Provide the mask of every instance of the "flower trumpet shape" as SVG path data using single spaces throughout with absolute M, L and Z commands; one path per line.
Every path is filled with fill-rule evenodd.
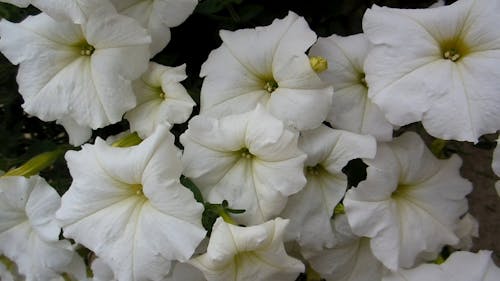
M 233 115 L 218 119 L 200 115 L 191 119 L 188 130 L 179 138 L 184 146 L 183 161 L 184 169 L 183 173 L 193 181 L 199 188 L 208 202 L 218 203 L 227 200 L 231 208 L 246 210 L 243 214 L 235 215 L 235 219 L 240 223 L 248 225 L 262 223 L 278 215 L 285 206 L 288 196 L 301 190 L 306 182 L 303 170 L 303 166 L 306 156 L 298 147 L 298 133 L 287 129 L 283 122 L 273 117 L 260 106 L 248 113 Z
M 305 52 L 316 41 L 316 35 L 308 26 L 306 20 L 291 11 L 284 19 L 275 20 L 271 25 L 252 29 L 246 29 L 234 31 L 221 31 L 220 35 L 223 42 L 219 48 L 211 52 L 206 62 L 202 65 L 201 76 L 205 77 L 201 91 L 200 110 L 202 114 L 208 114 L 218 117 L 250 111 L 258 104 L 262 104 L 264 108 L 287 125 L 300 130 L 313 129 L 319 126 L 325 119 L 332 103 L 333 88 L 321 80 L 313 68 L 309 59 Z
M 0 50 L 13 64 L 20 64 L 17 77 L 20 92 L 24 100 L 23 108 L 26 112 L 46 121 L 61 120 L 66 129 L 73 127 L 83 127 L 95 129 L 120 121 L 124 113 L 136 105 L 136 99 L 132 90 L 131 81 L 136 79 L 146 70 L 149 59 L 149 47 L 150 39 L 146 31 L 133 19 L 110 12 L 105 11 L 92 13 L 84 24 L 75 24 L 68 22 L 57 22 L 45 14 L 31 16 L 17 24 L 2 20 L 0 24 Z M 70 129 L 68 135 L 78 134 Z
M 75 254 L 69 241 L 59 240 L 61 229 L 55 218 L 55 213 L 61 203 L 61 199 L 55 190 L 42 178 L 38 176 L 27 178 L 20 176 L 9 176 L 0 178 L 0 252 L 16 263 L 20 273 L 24 275 L 27 281 L 44 281 L 58 277 L 60 273 L 67 271 L 67 267 Z
M 202 204 L 196 202 L 191 191 L 180 184 L 179 180 L 181 173 L 180 151 L 174 146 L 174 138 L 165 126 L 159 126 L 155 133 L 138 145 L 124 148 L 112 147 L 99 138 L 94 145 L 85 144 L 79 152 L 71 151 L 66 154 L 66 158 L 73 182 L 69 189 L 62 197 L 62 204 L 56 215 L 62 224 L 65 236 L 70 237 L 92 250 L 110 266 L 117 280 L 162 280 L 169 272 L 171 261 L 176 260 L 185 261 L 189 259 L 205 235 L 205 231 L 201 225 Z
M 458 244 L 459 240 L 455 233 L 459 219 L 467 210 L 467 201 L 465 197 L 472 189 L 471 183 L 459 175 L 461 160 L 455 155 L 447 160 L 437 160 L 416 133 L 408 132 L 387 144 L 379 144 L 376 157 L 365 161 L 369 166 L 367 170 L 367 179 L 359 184 L 357 188 L 350 189 L 344 198 L 345 212 L 355 235 L 372 238 L 370 243 L 374 255 L 387 267 L 392 270 L 411 267 L 425 256 L 437 256 L 442 246 Z
M 363 20 L 363 29 L 368 38 L 375 46 L 365 61 L 366 80 L 369 86 L 368 96 L 380 107 L 390 122 L 397 125 L 404 125 L 417 121 L 421 121 L 426 130 L 433 136 L 443 139 L 477 142 L 480 135 L 496 132 L 500 127 L 500 40 L 500 30 L 498 26 L 498 15 L 500 11 L 500 2 L 488 0 L 460 0 L 451 5 L 428 9 L 393 9 L 374 6 L 365 13 Z
M 293 281 L 304 269 L 302 262 L 291 257 L 286 253 L 283 242 L 283 237 L 288 221 L 280 218 L 275 219 L 258 225 L 246 227 L 242 227 L 226 223 L 219 217 L 214 225 L 207 250 L 207 253 L 192 259 L 190 263 L 201 270 L 208 281 L 231 281 L 260 280 Z

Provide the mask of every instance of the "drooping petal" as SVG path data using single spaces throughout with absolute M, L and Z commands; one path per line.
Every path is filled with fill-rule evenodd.
M 55 121 L 62 125 L 66 131 L 69 137 L 69 143 L 74 146 L 79 146 L 89 140 L 92 134 L 92 129 L 89 127 L 80 125 L 74 120 L 70 117 L 63 118 Z

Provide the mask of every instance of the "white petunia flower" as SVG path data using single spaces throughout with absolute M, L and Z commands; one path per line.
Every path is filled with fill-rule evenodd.
M 492 251 L 482 250 L 477 253 L 473 253 L 465 251 L 458 251 L 453 253 L 441 266 L 444 272 L 445 272 L 451 277 L 446 280 L 460 281 L 495 281 L 500 280 L 500 268 L 496 266 L 491 257 Z
M 153 56 L 162 50 L 168 43 L 171 37 L 170 28 L 180 25 L 194 10 L 198 2 L 197 0 L 111 0 L 111 1 L 119 12 L 120 13 L 134 18 L 140 22 L 143 27 L 147 28 L 152 37 L 151 52 Z
M 316 129 L 302 132 L 299 141 L 299 148 L 308 155 L 305 165 L 307 184 L 301 191 L 289 197 L 286 207 L 280 216 L 291 220 L 287 230 L 286 239 L 296 239 L 301 246 L 310 250 L 320 250 L 324 247 L 331 247 L 333 242 L 333 235 L 330 220 L 335 207 L 344 196 L 348 184 L 346 175 L 342 172 L 342 168 L 351 160 L 357 158 L 374 158 L 376 151 L 376 142 L 373 137 L 359 135 L 345 131 L 335 130 L 323 125 Z
M 82 24 L 86 22 L 90 15 L 97 10 L 101 12 L 105 11 L 110 12 L 116 11 L 109 0 L 29 0 L 30 3 L 45 13 L 57 20 L 68 20 L 78 24 Z
M 364 34 L 357 34 L 347 37 L 343 37 L 335 35 L 325 38 L 320 38 L 311 48 L 310 54 L 316 56 L 324 57 L 328 62 L 328 69 L 318 75 L 323 79 L 332 84 L 335 90 L 333 97 L 332 107 L 326 120 L 336 128 L 342 129 L 361 134 L 369 134 L 374 136 L 379 140 L 384 141 L 388 141 L 392 139 L 393 126 L 387 120 L 384 115 L 377 106 L 368 97 L 368 86 L 365 80 L 364 63 L 366 57 L 372 46 L 366 38 Z
M 246 227 L 242 227 L 226 223 L 219 217 L 214 224 L 208 247 L 207 253 L 190 260 L 190 263 L 200 269 L 204 274 L 208 281 L 233 281 L 254 280 L 293 281 L 304 269 L 304 265 L 298 260 L 289 256 L 286 252 L 283 243 L 283 237 L 288 220 L 278 218 L 258 225 Z
M 479 238 L 479 224 L 477 220 L 468 212 L 464 217 L 460 219 L 459 223 L 457 224 L 457 228 L 455 232 L 457 236 L 460 240 L 457 244 L 453 245 L 452 244 L 453 248 L 463 250 L 470 250 L 473 246 L 473 238 Z
M 278 215 L 285 206 L 288 196 L 301 190 L 306 182 L 303 170 L 303 166 L 306 155 L 297 148 L 298 133 L 287 129 L 282 121 L 278 120 L 272 116 L 258 105 L 254 111 L 236 115 L 232 115 L 219 119 L 212 118 L 204 115 L 195 116 L 189 123 L 189 129 L 179 138 L 184 147 L 183 161 L 184 169 L 184 175 L 190 178 L 199 188 L 208 202 L 217 203 L 227 200 L 232 209 L 245 209 L 245 212 L 234 216 L 238 222 L 246 225 L 262 223 Z
M 449 279 L 449 277 L 438 265 L 434 264 L 423 264 L 411 269 L 401 269 L 398 271 L 392 272 L 388 272 L 384 277 L 383 275 L 382 281 L 420 281 L 424 280 L 429 281 L 456 281 L 453 279 Z
M 365 63 L 366 80 L 370 86 L 368 95 L 385 113 L 390 122 L 397 125 L 404 125 L 417 121 L 421 121 L 426 130 L 432 135 L 438 138 L 477 142 L 479 137 L 484 134 L 495 132 L 500 128 L 500 78 L 500 31 L 498 27 L 498 15 L 500 11 L 500 2 L 488 0 L 460 0 L 451 5 L 429 9 L 397 9 L 374 6 L 366 11 L 363 20 L 363 29 L 370 41 L 377 46 L 369 53 Z
M 132 90 L 131 81 L 136 79 L 146 70 L 149 57 L 149 37 L 146 32 L 135 20 L 113 13 L 93 13 L 85 24 L 79 25 L 66 22 L 57 22 L 45 14 L 29 17 L 19 24 L 11 23 L 5 20 L 0 21 L 0 50 L 13 64 L 20 64 L 17 77 L 20 92 L 24 100 L 23 107 L 27 113 L 34 115 L 44 121 L 58 120 L 67 128 L 77 128 L 68 132 L 73 134 L 70 138 L 82 140 L 82 127 L 96 129 L 120 121 L 124 113 L 136 105 L 136 99 Z M 84 137 L 90 134 L 83 132 Z
M 223 42 L 221 46 L 211 52 L 206 62 L 202 65 L 201 76 L 205 78 L 201 90 L 200 113 L 218 117 L 231 114 L 247 112 L 255 108 L 256 104 L 262 104 L 270 113 L 290 126 L 300 130 L 313 129 L 319 126 L 325 119 L 332 103 L 333 88 L 322 81 L 312 67 L 309 59 L 305 52 L 316 40 L 316 35 L 308 26 L 306 20 L 290 11 L 287 17 L 273 21 L 272 25 L 250 29 L 245 29 L 234 31 L 221 31 L 220 36 Z
M 412 132 L 408 132 L 387 144 L 379 144 L 376 159 L 364 161 L 369 165 L 367 169 L 367 179 L 359 184 L 357 188 L 349 189 L 344 199 L 345 211 L 353 231 L 357 235 L 371 238 L 371 247 L 375 256 L 387 267 L 392 270 L 396 270 L 401 267 L 406 268 L 412 267 L 416 261 L 422 259 L 420 255 L 431 256 L 436 256 L 442 246 L 455 244 L 460 241 L 455 232 L 459 219 L 467 210 L 467 201 L 465 197 L 472 189 L 471 183 L 460 176 L 459 171 L 461 160 L 456 154 L 447 160 L 439 160 L 432 155 L 418 135 Z
M 177 67 L 170 67 L 151 62 L 148 69 L 139 80 L 134 81 L 133 85 L 137 100 L 137 106 L 133 109 L 125 114 L 125 118 L 129 121 L 131 131 L 136 131 L 139 135 L 143 139 L 152 134 L 159 123 L 177 124 L 186 122 L 190 116 L 195 103 L 181 83 L 187 77 L 185 73 L 185 64 Z
M 57 223 L 54 216 L 60 205 L 60 198 L 56 191 L 41 177 L 35 176 L 28 178 L 18 176 L 14 177 L 4 177 L 0 179 L 0 252 L 17 264 L 19 272 L 25 276 L 27 281 L 45 281 L 56 277 L 63 273 L 75 254 L 71 245 L 68 241 L 59 240 L 60 228 Z
M 188 263 L 173 262 L 171 271 L 169 275 L 160 281 L 206 281 L 201 271 L 196 268 Z M 93 274 L 93 279 L 90 281 L 115 281 L 114 275 L 110 267 L 99 258 L 97 258 L 92 262 L 91 266 Z
M 383 265 L 375 258 L 370 248 L 370 239 L 363 237 L 359 237 L 353 234 L 348 223 L 345 214 L 335 218 L 332 226 L 334 241 L 334 246 L 330 248 L 319 251 L 303 251 L 304 256 L 310 264 L 312 268 L 328 281 L 355 281 L 380 280 L 385 269 Z
M 419 281 L 423 280 L 436 281 L 496 281 L 500 279 L 500 268 L 495 265 L 491 257 L 491 251 L 482 250 L 477 253 L 462 251 L 457 251 L 451 254 L 445 262 L 441 265 L 431 264 L 423 264 L 415 268 L 407 270 L 402 270 L 390 273 L 381 280 L 384 281 Z
M 182 168 L 179 149 L 174 146 L 174 138 L 165 126 L 159 126 L 156 132 L 137 146 L 122 148 L 111 147 L 101 139 L 97 139 L 95 145 L 85 144 L 79 152 L 71 151 L 66 154 L 69 169 L 73 179 L 72 185 L 62 198 L 62 205 L 56 214 L 63 226 L 65 236 L 70 237 L 93 251 L 111 267 L 117 280 L 160 280 L 168 274 L 172 260 L 185 261 L 189 259 L 198 245 L 205 235 L 205 231 L 201 225 L 202 205 L 196 202 L 191 191 L 181 185 L 179 180 Z
M 499 144 L 500 140 L 500 136 L 497 140 L 497 145 L 493 152 L 492 158 L 492 169 L 495 174 L 500 177 L 500 146 Z M 497 181 L 495 184 L 495 188 L 497 192 L 498 196 L 500 196 L 500 181 Z

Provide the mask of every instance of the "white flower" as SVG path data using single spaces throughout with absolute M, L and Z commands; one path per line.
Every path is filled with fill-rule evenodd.
M 113 281 L 115 280 L 113 272 L 109 266 L 100 258 L 96 258 L 96 259 L 92 261 L 91 266 L 93 277 L 92 281 Z
M 376 159 L 364 161 L 369 165 L 367 169 L 367 179 L 354 188 L 347 192 L 344 201 L 346 214 L 353 231 L 357 235 L 371 238 L 371 247 L 374 254 L 385 266 L 392 270 L 396 270 L 400 267 L 406 268 L 414 266 L 415 261 L 422 259 L 420 255 L 435 256 L 445 244 L 452 245 L 458 243 L 459 239 L 455 233 L 459 217 L 467 211 L 467 201 L 465 197 L 472 189 L 471 183 L 460 176 L 459 171 L 461 164 L 460 158 L 454 154 L 449 160 L 439 160 L 432 155 L 418 135 L 412 132 L 408 132 L 387 144 L 379 144 Z
M 287 255 L 283 243 L 283 236 L 288 220 L 284 220 L 279 218 L 258 225 L 246 227 L 242 227 L 226 223 L 219 217 L 214 224 L 208 247 L 207 253 L 192 259 L 190 263 L 200 269 L 204 274 L 208 281 L 276 280 L 277 281 L 294 280 L 300 273 L 304 271 L 304 265 L 299 261 Z
M 131 81 L 136 79 L 146 70 L 149 57 L 148 46 L 150 39 L 145 30 L 133 19 L 113 13 L 99 13 L 95 12 L 82 26 L 66 22 L 57 22 L 45 14 L 29 17 L 19 24 L 11 23 L 5 20 L 0 21 L 0 50 L 13 64 L 20 64 L 17 79 L 20 92 L 24 100 L 23 107 L 27 113 L 34 115 L 44 121 L 60 120 L 68 128 L 67 124 L 77 125 L 81 128 L 99 128 L 120 121 L 124 113 L 136 105 L 136 99 L 132 91 Z M 80 130 L 76 129 L 77 136 L 69 136 L 81 140 Z
M 359 135 L 345 131 L 335 130 L 323 125 L 316 129 L 302 132 L 299 141 L 299 148 L 308 155 L 305 165 L 307 184 L 300 192 L 290 196 L 286 207 L 280 216 L 291 220 L 286 233 L 287 239 L 296 239 L 303 248 L 319 250 L 325 247 L 331 247 L 333 242 L 333 235 L 330 220 L 335 207 L 344 196 L 348 184 L 346 175 L 342 172 L 342 168 L 351 160 L 357 158 L 374 158 L 376 151 L 376 143 L 373 137 Z
M 444 272 L 445 272 L 451 277 L 446 280 L 460 281 L 496 281 L 500 279 L 500 268 L 496 266 L 491 257 L 492 252 L 490 251 L 482 250 L 477 253 L 473 253 L 465 251 L 458 251 L 453 253 L 441 266 Z
M 452 253 L 444 263 L 440 265 L 430 264 L 423 264 L 415 268 L 407 270 L 402 270 L 395 272 L 389 274 L 382 279 L 384 281 L 419 281 L 423 280 L 436 281 L 496 281 L 500 279 L 500 268 L 495 265 L 491 257 L 491 251 L 482 250 L 477 253 L 473 253 L 464 251 L 459 251 Z
M 125 114 L 125 118 L 129 121 L 131 131 L 137 131 L 139 135 L 143 139 L 152 134 L 159 123 L 163 123 L 167 122 L 171 124 L 183 123 L 188 120 L 193 108 L 196 104 L 185 89 L 180 82 L 186 78 L 185 69 L 185 64 L 177 67 L 170 67 L 151 62 L 148 69 L 139 80 L 134 81 L 133 85 L 137 100 L 137 106 L 133 109 Z
M 62 205 L 56 214 L 63 226 L 65 236 L 70 237 L 93 251 L 111 267 L 117 280 L 160 280 L 168 274 L 172 260 L 185 261 L 190 258 L 198 244 L 205 237 L 205 231 L 201 225 L 201 215 L 204 207 L 195 201 L 193 193 L 179 183 L 182 166 L 180 159 L 180 151 L 174 146 L 174 138 L 165 126 L 159 126 L 156 132 L 137 146 L 122 148 L 111 147 L 99 138 L 94 145 L 85 144 L 79 152 L 71 151 L 66 154 L 69 169 L 73 179 L 72 185 L 62 198 Z
M 171 271 L 169 275 L 160 281 L 206 281 L 201 271 L 196 268 L 188 263 L 173 262 Z M 111 269 L 101 258 L 97 258 L 92 262 L 91 266 L 93 277 L 92 281 L 115 281 L 114 275 Z M 78 281 L 82 281 L 79 278 Z
M 101 12 L 105 11 L 110 12 L 116 11 L 109 0 L 29 0 L 30 3 L 45 13 L 57 20 L 68 20 L 80 24 L 85 23 L 90 15 L 97 10 Z
M 332 226 L 334 241 L 334 246 L 330 248 L 319 251 L 303 251 L 304 256 L 310 264 L 312 268 L 328 281 L 355 281 L 380 280 L 385 269 L 381 263 L 375 258 L 370 248 L 370 239 L 354 235 L 351 230 L 345 214 L 335 218 Z
M 201 76 L 205 77 L 201 91 L 200 109 L 201 113 L 219 117 L 231 114 L 246 112 L 255 108 L 256 104 L 262 104 L 269 112 L 289 125 L 300 130 L 317 128 L 324 121 L 331 106 L 333 91 L 332 87 L 323 83 L 319 77 L 312 68 L 308 57 L 304 52 L 316 41 L 316 35 L 308 26 L 306 21 L 293 12 L 289 12 L 288 16 L 283 19 L 276 20 L 269 26 L 233 31 L 221 31 L 220 36 L 223 42 L 221 46 L 211 52 L 206 62 L 201 66 Z
M 500 145 L 498 144 L 500 141 L 500 136 L 497 140 L 497 145 L 493 152 L 492 161 L 492 169 L 495 174 L 500 177 Z M 498 196 L 500 196 L 500 181 L 495 182 L 495 186 Z
M 382 279 L 382 281 L 420 281 L 424 280 L 429 281 L 456 281 L 453 279 L 449 279 L 449 277 L 438 265 L 434 264 L 422 264 L 414 268 L 405 270 L 406 269 L 401 269 L 396 272 L 388 272 Z M 472 280 L 476 281 L 475 279 Z
M 460 0 L 451 5 L 428 9 L 401 9 L 383 8 L 375 6 L 367 10 L 363 19 L 363 29 L 370 41 L 377 46 L 369 53 L 365 63 L 366 79 L 369 85 L 369 96 L 385 113 L 390 122 L 397 125 L 403 125 L 422 120 L 424 128 L 432 135 L 442 139 L 451 139 L 476 142 L 482 134 L 496 132 L 500 127 L 500 67 L 500 31 L 498 27 L 498 15 L 500 11 L 500 2 L 488 0 Z
M 111 1 L 120 13 L 134 18 L 140 22 L 143 27 L 147 28 L 152 38 L 151 50 L 152 56 L 159 52 L 167 45 L 170 40 L 170 28 L 180 25 L 194 10 L 198 2 L 197 0 L 111 0 Z
M 428 7 L 431 8 L 435 8 L 445 6 L 445 1 L 443 0 L 439 0 L 437 1 Z
M 231 209 L 245 209 L 244 213 L 235 215 L 235 219 L 240 223 L 248 225 L 262 223 L 278 215 L 285 206 L 288 196 L 301 190 L 306 182 L 303 170 L 303 166 L 306 155 L 297 148 L 298 133 L 288 130 L 283 123 L 272 116 L 259 106 L 254 110 L 250 112 L 217 119 L 201 115 L 194 117 L 189 123 L 189 129 L 179 138 L 184 147 L 183 161 L 184 167 L 184 174 L 192 180 L 199 188 L 208 202 L 217 203 L 227 200 Z
M 0 253 L 2 253 L 17 264 L 19 272 L 25 276 L 27 281 L 36 280 L 45 281 L 58 276 L 65 271 L 74 254 L 72 247 L 68 241 L 59 240 L 60 228 L 53 216 L 60 205 L 60 198 L 56 191 L 42 178 L 38 176 L 27 178 L 17 176 L 15 177 L 4 177 L 0 179 Z
M 324 57 L 328 62 L 328 69 L 319 74 L 321 78 L 333 85 L 335 91 L 331 110 L 326 120 L 336 128 L 342 129 L 361 134 L 370 134 L 374 136 L 379 140 L 388 141 L 392 139 L 393 126 L 387 120 L 384 115 L 377 106 L 368 97 L 368 86 L 365 80 L 364 63 L 366 57 L 372 46 L 366 38 L 364 34 L 357 34 L 347 37 L 343 37 L 335 35 L 325 38 L 320 38 L 311 48 L 310 54 L 316 56 Z
M 473 237 L 478 239 L 479 235 L 479 223 L 471 214 L 467 213 L 464 217 L 460 219 L 455 232 L 457 236 L 460 240 L 458 244 L 452 245 L 454 249 L 466 250 L 470 250 L 473 246 Z

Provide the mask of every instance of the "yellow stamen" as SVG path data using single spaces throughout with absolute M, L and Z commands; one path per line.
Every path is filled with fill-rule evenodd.
M 324 58 L 320 56 L 314 56 L 309 58 L 311 67 L 316 73 L 320 73 L 328 69 L 328 61 Z

